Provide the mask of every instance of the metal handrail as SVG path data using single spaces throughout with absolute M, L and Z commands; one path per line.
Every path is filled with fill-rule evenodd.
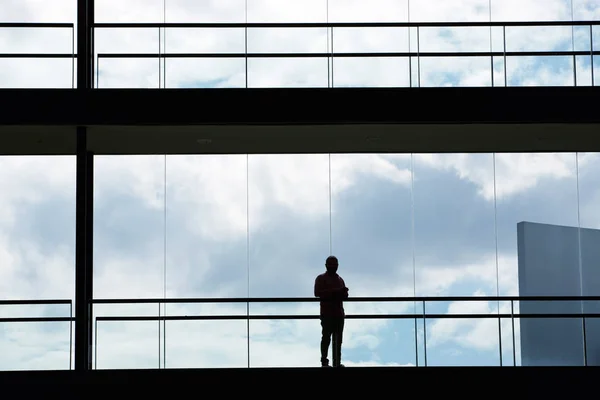
M 422 302 L 477 301 L 577 301 L 600 301 L 600 296 L 418 296 L 414 297 L 404 296 L 393 296 L 371 297 L 361 296 L 363 297 L 350 297 L 344 300 L 344 302 Z M 319 302 L 323 300 L 313 297 L 241 297 L 219 298 L 205 297 L 207 298 L 137 298 L 121 299 L 117 298 L 93 299 L 92 304 L 137 304 L 160 303 L 164 304 L 177 303 L 282 303 Z
M 517 27 L 558 26 L 600 26 L 600 20 L 578 20 L 576 21 L 566 20 L 560 21 L 514 21 L 474 22 L 292 22 L 288 23 L 282 22 L 205 22 L 198 23 L 184 22 L 154 22 L 146 23 L 124 22 L 113 22 L 97 23 L 91 24 L 93 28 L 193 28 L 358 28 L 381 27 L 403 27 L 407 28 L 448 27 Z

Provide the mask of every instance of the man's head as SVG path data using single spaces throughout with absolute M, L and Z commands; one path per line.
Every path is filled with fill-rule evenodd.
M 327 271 L 328 272 L 332 274 L 336 273 L 338 269 L 338 261 L 337 257 L 333 256 L 329 256 L 326 260 L 325 264 Z

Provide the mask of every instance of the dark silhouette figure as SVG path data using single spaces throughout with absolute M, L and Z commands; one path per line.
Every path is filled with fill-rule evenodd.
M 327 357 L 330 344 L 333 337 L 332 353 L 333 363 L 333 367 L 344 367 L 341 363 L 341 350 L 343 334 L 345 315 L 343 304 L 343 300 L 347 298 L 349 289 L 345 286 L 345 282 L 337 273 L 339 264 L 338 259 L 334 256 L 330 256 L 325 260 L 326 272 L 317 276 L 315 282 L 314 291 L 315 297 L 321 298 L 320 307 L 320 317 L 322 329 L 321 350 L 321 363 L 322 367 L 329 367 L 329 361 Z

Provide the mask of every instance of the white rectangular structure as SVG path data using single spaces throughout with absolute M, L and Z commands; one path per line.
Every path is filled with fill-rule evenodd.
M 519 292 L 520 296 L 590 296 L 600 295 L 600 230 L 526 222 L 521 222 L 517 225 L 518 235 L 518 260 Z M 582 366 L 587 361 L 587 365 L 600 365 L 600 319 L 585 319 L 585 336 L 582 318 L 569 318 L 535 319 L 531 318 L 520 320 L 521 352 L 521 365 L 526 366 Z M 584 312 L 591 313 L 600 313 L 600 302 L 591 302 L 521 301 L 519 305 L 520 313 L 560 313 L 567 314 Z

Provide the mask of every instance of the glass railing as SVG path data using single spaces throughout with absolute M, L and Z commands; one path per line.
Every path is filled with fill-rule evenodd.
M 349 366 L 595 366 L 600 364 L 598 335 L 600 314 L 596 305 L 600 296 L 567 296 L 513 297 L 454 296 L 450 297 L 360 297 L 347 299 L 342 361 Z M 161 299 L 94 299 L 93 340 L 93 369 L 107 369 L 309 367 L 319 366 L 319 347 L 320 335 L 318 298 L 165 298 Z M 75 321 L 71 300 L 0 300 L 3 353 L 3 361 L 0 370 L 72 369 L 74 352 L 73 331 Z M 461 324 L 473 328 L 463 342 L 456 340 Z M 461 362 L 450 356 L 463 353 Z M 68 306 L 69 316 L 62 315 L 64 306 Z M 485 309 L 488 304 L 496 305 L 496 309 Z M 440 347 L 442 341 L 453 342 L 448 345 Z M 379 333 L 368 329 L 377 326 Z M 35 333 L 27 327 L 35 325 Z M 449 306 L 461 303 L 463 307 Z M 369 354 L 364 353 L 365 343 Z
M 595 86 L 600 78 L 600 21 L 539 21 L 535 22 L 425 22 L 233 23 L 145 23 L 105 22 L 93 24 L 94 39 L 93 84 L 96 88 L 272 88 L 295 87 L 333 88 L 342 87 L 420 87 Z M 0 49 L 0 61 L 5 72 L 0 75 L 0 88 L 76 88 L 76 37 L 73 23 L 0 23 L 0 33 L 44 30 L 50 32 L 62 31 L 67 34 L 24 35 L 15 46 L 9 39 Z M 54 35 L 51 46 L 46 42 Z
M 541 22 L 449 22 L 411 23 L 407 22 L 337 23 L 98 23 L 94 25 L 96 42 L 95 76 L 97 88 L 125 87 L 166 88 L 361 87 L 526 86 L 594 86 L 598 78 L 598 37 L 598 21 L 545 21 Z M 532 47 L 528 37 L 542 35 L 549 39 L 542 45 Z M 138 32 L 137 38 L 145 37 L 143 46 L 125 45 L 134 34 Z M 206 40 L 214 35 L 228 40 Z M 373 40 L 356 40 L 362 35 Z
M 74 342 L 74 321 L 72 300 L 51 299 L 49 300 L 0 300 L 0 347 L 2 351 L 2 357 L 0 357 L 0 370 L 69 370 L 73 368 Z
M 5 88 L 76 88 L 75 70 L 76 66 L 75 31 L 73 23 L 16 22 L 6 22 L 0 21 L 0 89 Z M 8 40 L 3 43 L 5 33 Z M 21 35 L 24 31 L 28 35 Z
M 346 301 L 346 319 L 343 346 L 344 362 L 353 366 L 539 366 L 543 365 L 580 366 L 597 365 L 596 346 L 599 313 L 592 312 L 590 304 L 599 301 L 600 297 L 468 297 L 369 297 L 351 298 Z M 94 338 L 94 369 L 141 368 L 201 368 L 302 367 L 319 366 L 319 345 L 320 335 L 318 298 L 180 298 L 174 299 L 95 299 Z M 478 334 L 440 349 L 440 343 L 455 336 L 461 325 L 477 325 Z M 387 325 L 376 334 L 368 329 L 368 324 Z M 368 341 L 373 343 L 368 354 L 356 348 Z M 459 364 L 448 353 L 462 352 L 464 356 Z M 497 308 L 485 310 L 484 305 L 494 304 Z M 448 304 L 466 304 L 458 309 Z

